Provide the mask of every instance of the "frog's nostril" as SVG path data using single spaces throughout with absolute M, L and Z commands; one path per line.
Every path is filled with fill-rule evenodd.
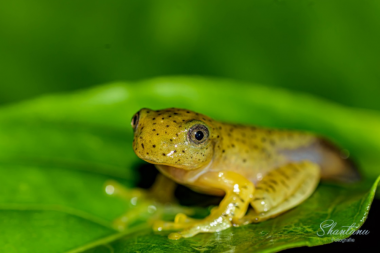
M 139 112 L 137 112 L 133 117 L 131 121 L 131 125 L 133 129 L 133 130 L 137 130 L 136 129 L 138 125 L 139 119 Z

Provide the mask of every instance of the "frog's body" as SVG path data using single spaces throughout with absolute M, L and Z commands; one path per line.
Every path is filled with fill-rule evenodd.
M 299 204 L 311 195 L 315 189 L 321 177 L 328 179 L 340 179 L 348 181 L 357 179 L 358 175 L 348 161 L 342 158 L 338 150 L 334 147 L 313 134 L 293 131 L 275 130 L 223 123 L 212 119 L 204 115 L 187 110 L 171 108 L 157 111 L 142 109 L 133 117 L 134 137 L 133 147 L 135 152 L 141 159 L 154 164 L 162 173 L 176 182 L 187 186 L 195 190 L 214 195 L 226 195 L 219 207 L 212 212 L 210 216 L 203 220 L 193 220 L 181 214 L 177 215 L 176 221 L 172 223 L 158 222 L 155 227 L 159 230 L 166 229 L 184 229 L 183 231 L 170 235 L 172 239 L 192 236 L 200 232 L 213 232 L 222 230 L 231 226 L 260 221 L 273 217 Z M 245 216 L 249 204 L 253 205 L 254 211 Z

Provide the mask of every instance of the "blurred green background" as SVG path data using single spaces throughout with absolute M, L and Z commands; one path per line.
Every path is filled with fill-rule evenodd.
M 118 80 L 133 80 L 165 75 L 197 75 L 223 77 L 308 92 L 346 105 L 379 110 L 378 96 L 380 92 L 380 2 L 371 0 L 242 0 L 238 1 L 214 0 L 112 0 L 104 1 L 84 0 L 78 1 L 14 0 L 0 2 L 0 104 L 13 102 L 46 93 L 73 90 Z

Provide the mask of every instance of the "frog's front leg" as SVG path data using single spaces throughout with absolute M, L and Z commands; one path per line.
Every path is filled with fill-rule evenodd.
M 240 225 L 259 222 L 275 217 L 284 212 L 298 205 L 308 198 L 314 191 L 317 186 L 320 179 L 320 169 L 318 165 L 308 161 L 302 161 L 304 162 L 290 163 L 268 173 L 257 185 L 254 197 L 251 203 L 254 209 L 252 210 L 244 217 L 235 222 L 236 225 Z
M 118 197 L 129 202 L 133 205 L 139 203 L 138 207 L 134 208 L 120 216 L 113 221 L 113 227 L 117 229 L 122 231 L 127 227 L 130 222 L 139 217 L 140 213 L 144 212 L 145 206 L 151 206 L 153 201 L 154 205 L 166 204 L 175 202 L 174 197 L 174 192 L 176 185 L 174 181 L 159 173 L 152 187 L 147 190 L 138 188 L 130 189 L 125 188 L 124 186 L 113 180 L 108 180 L 105 185 L 105 190 L 107 194 L 113 196 Z
M 158 231 L 186 228 L 178 233 L 173 233 L 169 235 L 169 239 L 178 239 L 182 237 L 191 237 L 199 233 L 210 232 L 217 232 L 228 228 L 232 226 L 234 220 L 242 218 L 245 214 L 251 200 L 252 200 L 254 191 L 254 185 L 246 178 L 234 172 L 208 172 L 199 177 L 195 185 L 225 190 L 226 195 L 218 207 L 212 210 L 211 214 L 203 220 L 196 220 L 188 218 L 182 214 L 177 214 L 175 223 L 169 222 L 157 222 L 153 228 Z

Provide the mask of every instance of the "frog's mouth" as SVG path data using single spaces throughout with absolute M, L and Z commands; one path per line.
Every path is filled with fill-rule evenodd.
M 156 167 L 161 173 L 170 178 L 178 183 L 183 184 L 190 184 L 196 181 L 200 176 L 208 171 L 212 164 L 213 160 L 211 160 L 207 165 L 203 166 L 200 168 L 192 170 L 184 169 L 183 169 L 178 166 L 179 167 L 174 167 L 171 165 L 159 164 L 155 164 Z

